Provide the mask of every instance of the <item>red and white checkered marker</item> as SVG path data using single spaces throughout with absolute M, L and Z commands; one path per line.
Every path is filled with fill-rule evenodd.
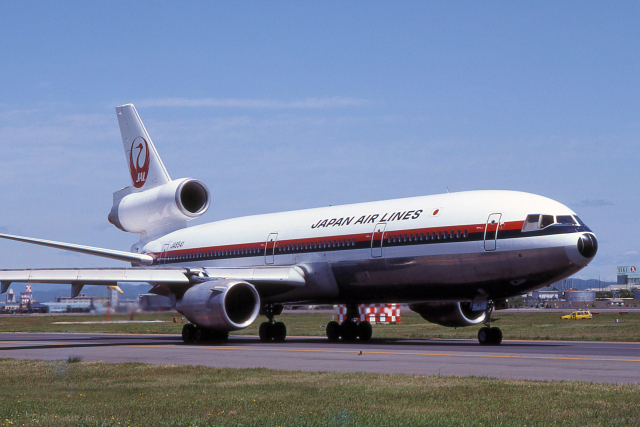
M 399 324 L 403 323 L 402 320 L 400 304 L 372 304 L 368 305 L 358 305 L 359 317 L 359 321 L 367 321 L 372 324 Z M 346 319 L 347 310 L 346 305 L 338 305 L 338 322 L 344 322 Z

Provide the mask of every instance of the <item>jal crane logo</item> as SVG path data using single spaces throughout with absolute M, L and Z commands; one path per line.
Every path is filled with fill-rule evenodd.
M 144 185 L 148 176 L 150 158 L 147 141 L 142 137 L 140 136 L 135 138 L 131 146 L 129 162 L 131 176 L 134 187 L 139 188 Z

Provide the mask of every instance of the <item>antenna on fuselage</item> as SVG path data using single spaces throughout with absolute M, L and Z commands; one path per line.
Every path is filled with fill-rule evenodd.
M 447 192 L 450 193 L 451 193 L 448 187 L 449 186 L 446 186 Z

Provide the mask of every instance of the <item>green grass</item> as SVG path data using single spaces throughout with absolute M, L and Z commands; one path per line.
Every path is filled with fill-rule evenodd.
M 0 360 L 0 426 L 298 426 L 600 426 L 635 426 L 640 424 L 640 385 L 593 384 L 572 382 L 545 382 L 432 376 L 285 372 L 262 369 L 223 369 L 183 366 L 158 366 L 138 364 L 108 364 L 101 362 L 29 361 Z
M 628 341 L 640 341 L 640 312 L 631 311 L 626 315 L 621 316 L 616 312 L 607 313 L 603 311 L 592 320 L 560 320 L 561 315 L 569 311 L 563 310 L 539 310 L 541 311 L 503 312 L 495 312 L 493 317 L 500 317 L 499 321 L 492 324 L 501 328 L 505 339 L 540 340 Z M 59 325 L 55 322 L 75 322 L 104 320 L 104 316 L 65 315 L 55 316 L 0 316 L 0 332 L 75 332 L 180 334 L 182 326 L 182 315 L 173 312 L 137 314 L 135 320 L 162 320 L 164 323 L 119 323 Z M 405 310 L 403 314 L 403 325 L 374 325 L 374 338 L 457 339 L 475 339 L 480 326 L 463 328 L 448 328 L 426 322 L 420 316 Z M 293 312 L 283 312 L 277 319 L 286 323 L 289 336 L 325 336 L 324 326 L 331 319 L 332 313 L 324 312 Z M 253 325 L 246 329 L 234 332 L 233 335 L 257 335 L 259 324 L 266 319 L 261 316 Z M 128 320 L 130 315 L 112 315 L 111 320 Z M 172 323 L 174 316 L 179 323 Z M 619 323 L 614 322 L 617 317 Z

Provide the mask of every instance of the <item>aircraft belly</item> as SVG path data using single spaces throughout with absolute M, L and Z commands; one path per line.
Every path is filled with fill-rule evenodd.
M 354 262 L 337 262 L 331 264 L 340 293 L 339 297 L 340 301 L 369 302 L 402 302 L 436 300 L 470 300 L 485 295 L 489 299 L 499 299 L 523 294 L 532 289 L 537 289 L 563 279 L 580 270 L 580 266 L 573 266 L 566 255 L 564 247 L 553 248 L 459 254 L 434 255 L 377 259 Z

